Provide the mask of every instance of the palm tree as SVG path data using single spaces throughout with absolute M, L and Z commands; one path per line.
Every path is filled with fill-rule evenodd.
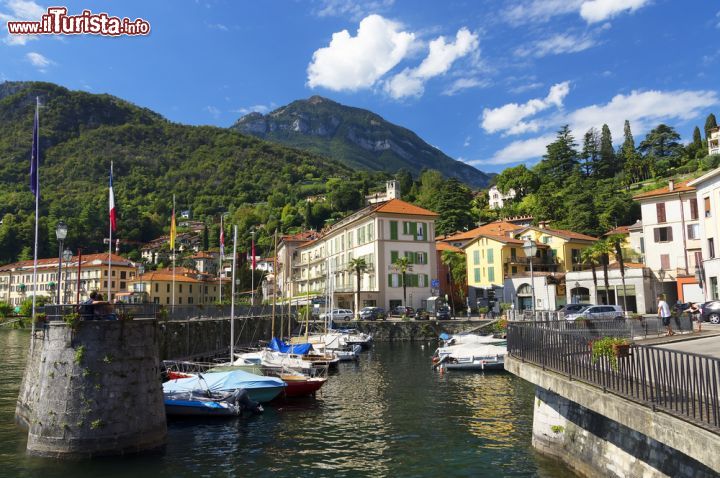
M 465 255 L 459 252 L 447 251 L 443 251 L 441 255 L 441 261 L 448 267 L 450 274 L 450 280 L 451 284 L 450 289 L 451 303 L 454 312 L 454 301 L 453 290 L 456 286 L 459 297 L 461 303 L 464 298 L 464 285 L 467 278 L 466 273 L 467 268 Z
M 609 289 L 609 280 L 608 273 L 609 257 L 614 251 L 614 246 L 607 240 L 601 240 L 594 244 L 593 248 L 595 248 L 598 255 L 603 268 L 605 291 L 605 296 L 608 303 L 610 302 Z
M 400 272 L 402 277 L 403 295 L 403 305 L 406 306 L 407 299 L 406 292 L 406 273 L 409 268 L 409 259 L 406 257 L 398 257 L 393 263 L 397 268 Z
M 368 268 L 366 261 L 363 257 L 351 259 L 349 265 L 349 269 L 355 272 L 356 276 L 356 290 L 355 311 L 356 317 L 360 320 L 360 304 L 361 282 L 362 275 Z
M 623 234 L 612 234 L 606 239 L 609 243 L 613 245 L 615 250 L 614 254 L 617 262 L 618 262 L 620 271 L 623 290 L 623 308 L 627 313 L 627 301 L 626 297 L 625 276 L 625 270 L 623 253 L 622 246 L 625 242 L 626 238 Z
M 592 272 L 592 274 L 595 291 L 597 291 L 597 279 L 596 266 L 599 264 L 597 254 L 595 248 L 592 246 L 581 251 L 580 259 L 584 265 L 590 265 Z M 597 298 L 595 296 L 595 301 Z

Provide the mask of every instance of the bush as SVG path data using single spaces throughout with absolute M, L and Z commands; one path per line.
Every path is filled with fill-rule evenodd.
M 32 315 L 32 297 L 23 300 L 20 306 L 19 315 L 29 317 Z M 51 301 L 50 297 L 44 296 L 36 296 L 36 309 L 43 306 Z
M 13 315 L 12 314 L 14 310 L 13 306 L 6 302 L 2 301 L 0 301 L 0 318 L 5 318 L 11 315 Z

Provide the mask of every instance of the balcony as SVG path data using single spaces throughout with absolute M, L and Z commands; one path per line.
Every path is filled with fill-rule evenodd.
M 556 267 L 560 264 L 558 260 L 554 258 L 544 257 L 533 257 L 532 260 L 533 267 Z M 504 264 L 514 266 L 529 266 L 529 262 L 527 257 L 509 257 L 511 258 L 506 258 Z

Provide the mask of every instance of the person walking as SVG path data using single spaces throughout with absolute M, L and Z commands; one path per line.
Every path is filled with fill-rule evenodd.
M 663 325 L 667 328 L 666 336 L 670 336 L 674 335 L 671 325 L 671 313 L 670 308 L 665 299 L 664 294 L 659 294 L 657 297 L 658 303 L 657 307 L 657 311 L 658 316 L 661 320 Z
M 700 316 L 700 309 L 696 303 L 691 303 L 687 311 L 690 318 L 692 325 L 692 321 L 698 321 L 698 332 L 702 332 L 702 319 Z

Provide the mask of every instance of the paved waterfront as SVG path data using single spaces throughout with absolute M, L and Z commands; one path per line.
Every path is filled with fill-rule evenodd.
M 267 407 L 263 415 L 241 420 L 196 422 L 190 421 L 170 421 L 167 450 L 162 455 L 67 463 L 26 457 L 24 453 L 24 434 L 16 429 L 12 419 L 29 334 L 22 331 L 0 331 L 0 364 L 5 372 L 0 378 L 0 476 L 27 478 L 86 477 L 148 477 L 223 476 L 263 477 L 283 475 L 298 476 L 467 477 L 539 476 L 544 477 L 573 476 L 568 470 L 537 455 L 530 446 L 533 406 L 533 386 L 509 374 L 438 374 L 429 367 L 433 347 L 429 344 L 377 344 L 373 350 L 364 354 L 358 365 L 346 364 L 332 377 L 318 399 Z

